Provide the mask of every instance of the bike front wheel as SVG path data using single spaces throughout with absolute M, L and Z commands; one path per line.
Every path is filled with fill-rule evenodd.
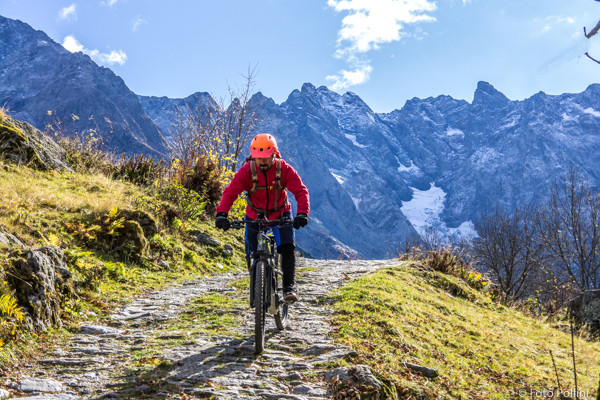
M 265 329 L 266 300 L 265 279 L 265 265 L 264 261 L 258 261 L 255 266 L 254 287 L 255 324 L 255 352 L 258 354 L 262 353 L 264 349 Z
M 277 312 L 274 316 L 275 321 L 276 325 L 279 330 L 283 330 L 287 327 L 288 315 L 288 305 L 284 303 L 278 307 Z

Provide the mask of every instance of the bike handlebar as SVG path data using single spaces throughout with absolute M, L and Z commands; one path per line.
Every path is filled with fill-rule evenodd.
M 235 220 L 231 221 L 231 229 L 238 229 L 243 228 L 245 224 L 253 224 L 261 226 L 264 228 L 275 228 L 288 227 L 293 225 L 293 220 L 290 218 L 281 218 L 283 219 L 266 220 L 268 219 L 248 220 Z

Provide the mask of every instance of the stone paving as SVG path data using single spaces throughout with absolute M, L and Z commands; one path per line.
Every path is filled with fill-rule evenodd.
M 171 287 L 134 300 L 127 306 L 112 313 L 110 326 L 96 325 L 83 325 L 80 332 L 72 337 L 67 347 L 56 349 L 51 358 L 42 359 L 24 371 L 19 381 L 4 382 L 28 396 L 21 399 L 50 400 L 154 398 L 177 399 L 282 399 L 313 400 L 329 398 L 326 385 L 322 378 L 326 363 L 351 356 L 353 351 L 337 344 L 329 337 L 331 311 L 322 300 L 329 292 L 353 279 L 383 267 L 397 265 L 399 261 L 389 260 L 367 261 L 342 261 L 299 259 L 298 290 L 300 301 L 291 306 L 288 327 L 285 331 L 278 331 L 271 316 L 267 316 L 266 350 L 261 356 L 254 355 L 253 314 L 249 307 L 237 311 L 244 321 L 228 336 L 196 334 L 189 336 L 184 332 L 171 332 L 159 338 L 176 340 L 178 345 L 157 349 L 161 362 L 168 362 L 163 374 L 160 365 L 143 379 L 139 376 L 126 374 L 133 353 L 155 345 L 149 342 L 160 326 L 177 318 L 191 299 L 211 293 L 226 293 L 237 290 L 228 284 L 243 278 L 245 274 L 223 274 Z

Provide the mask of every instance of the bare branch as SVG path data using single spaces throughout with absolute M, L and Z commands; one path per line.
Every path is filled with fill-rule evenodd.
M 591 56 L 590 56 L 588 52 L 586 52 L 585 55 L 592 60 L 597 63 L 600 64 L 600 61 L 596 59 Z
M 592 29 L 588 34 L 586 29 L 584 26 L 584 33 L 585 35 L 588 39 L 597 34 L 600 30 L 600 20 L 593 29 Z

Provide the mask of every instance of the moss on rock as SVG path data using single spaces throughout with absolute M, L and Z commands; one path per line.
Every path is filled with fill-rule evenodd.
M 18 165 L 27 165 L 40 170 L 50 170 L 54 169 L 63 170 L 71 170 L 66 161 L 64 150 L 59 146 L 51 138 L 27 123 L 14 120 L 10 116 L 5 116 L 0 124 L 0 158 L 9 161 Z

